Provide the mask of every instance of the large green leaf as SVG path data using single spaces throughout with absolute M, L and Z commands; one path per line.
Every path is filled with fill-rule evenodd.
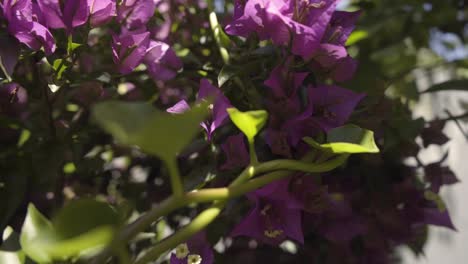
M 112 241 L 113 237 L 114 231 L 118 224 L 118 215 L 110 206 L 104 203 L 89 199 L 84 199 L 71 202 L 58 213 L 50 222 L 32 205 L 29 206 L 27 216 L 21 234 L 20 242 L 25 253 L 34 260 L 39 263 L 50 263 L 55 260 L 62 260 L 76 257 L 106 245 Z
M 466 80 L 452 80 L 433 85 L 429 88 L 421 93 L 429 93 L 443 91 L 455 90 L 456 91 L 468 91 L 468 79 L 464 79 Z
M 90 199 L 74 200 L 64 208 L 53 218 L 52 223 L 55 233 L 55 238 L 60 243 L 52 245 L 48 250 L 51 255 L 58 258 L 79 255 L 82 251 L 105 245 L 111 241 L 114 232 L 114 228 L 119 224 L 119 218 L 117 212 L 111 208 L 108 204 Z
M 43 250 L 45 245 L 50 243 L 54 240 L 53 231 L 52 225 L 48 219 L 44 216 L 36 209 L 34 205 L 30 204 L 28 207 L 28 211 L 21 231 L 20 238 L 20 243 L 23 250 L 30 258 L 39 263 L 51 263 L 52 259 L 47 252 Z
M 266 122 L 268 117 L 268 113 L 263 110 L 252 111 L 242 112 L 235 108 L 228 108 L 227 111 L 231 119 L 236 126 L 245 134 L 249 141 L 249 142 L 253 142 L 254 138 L 258 133 L 262 129 Z
M 175 158 L 190 142 L 196 135 L 199 131 L 199 125 L 204 119 L 207 114 L 207 110 L 208 102 L 204 102 L 188 111 L 181 114 L 172 114 L 160 111 L 148 103 L 133 103 L 113 101 L 108 101 L 96 105 L 93 109 L 93 115 L 98 124 L 105 130 L 113 135 L 120 142 L 127 145 L 134 145 L 138 146 L 143 150 L 160 158 L 167 161 Z
M 327 143 L 321 144 L 317 142 L 313 139 L 308 137 L 302 139 L 311 146 L 318 149 L 331 153 L 339 154 L 348 153 L 350 154 L 355 153 L 375 153 L 380 152 L 374 140 L 374 135 L 372 131 L 364 129 L 354 125 L 348 125 L 339 127 L 332 130 L 327 133 Z

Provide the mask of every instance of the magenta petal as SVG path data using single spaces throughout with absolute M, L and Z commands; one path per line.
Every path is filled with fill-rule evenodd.
M 261 228 L 260 219 L 259 215 L 260 215 L 258 208 L 254 208 L 234 229 L 230 234 L 230 236 L 236 237 L 237 236 L 245 236 L 252 237 L 258 239 L 262 239 L 263 235 Z
M 354 75 L 357 69 L 358 64 L 357 61 L 352 58 L 348 56 L 348 57 L 339 60 L 333 68 L 330 74 L 330 77 L 336 81 L 341 82 L 347 81 L 351 79 Z
M 90 23 L 92 27 L 97 27 L 106 23 L 111 20 L 115 15 L 116 17 L 116 5 L 115 0 L 87 0 L 90 1 Z
M 137 33 L 128 32 L 119 36 L 113 36 L 113 41 L 112 46 L 113 56 L 114 62 L 119 66 L 119 71 L 123 74 L 127 74 L 133 71 L 133 69 L 139 65 L 143 59 L 146 54 L 147 48 L 150 42 L 149 37 L 149 32 Z
M 284 231 L 287 235 L 290 238 L 300 243 L 300 244 L 304 244 L 304 237 L 302 227 L 302 219 L 301 221 L 302 214 L 300 210 L 292 209 L 287 209 L 282 213 L 287 215 L 289 217 L 285 217 L 284 227 Z
M 63 19 L 69 31 L 74 28 L 82 25 L 87 22 L 89 17 L 90 7 L 88 1 L 90 0 L 67 0 L 65 4 L 63 11 Z
M 63 20 L 63 16 L 62 11 L 60 8 L 59 0 L 38 0 L 37 2 L 42 14 L 43 14 L 46 24 L 49 28 L 54 28 L 52 29 L 61 28 L 66 28 L 65 22 Z
M 330 68 L 336 65 L 338 61 L 343 59 L 347 57 L 348 55 L 347 51 L 345 47 L 331 44 L 321 44 L 317 51 L 314 54 L 314 59 L 322 66 L 326 68 Z
M 334 44 L 344 46 L 349 36 L 354 29 L 356 23 L 361 14 L 361 11 L 351 12 L 339 11 L 335 11 L 331 19 L 329 26 L 326 31 L 322 42 Z
M 19 21 L 14 24 L 10 24 L 9 31 L 22 43 L 34 50 L 38 50 L 42 47 L 44 47 L 45 53 L 48 55 L 52 54 L 56 48 L 55 42 L 52 35 L 47 28 L 40 24 L 36 22 L 23 21 Z
M 310 88 L 309 93 L 309 103 L 314 107 L 313 119 L 320 125 L 323 130 L 327 131 L 345 124 L 354 109 L 357 105 L 365 96 L 365 94 L 359 94 L 347 89 L 336 86 L 320 86 L 315 88 Z
M 189 104 L 184 100 L 181 100 L 173 106 L 167 109 L 166 111 L 170 113 L 176 114 L 180 114 L 185 112 L 191 109 L 190 108 Z
M 21 20 L 32 21 L 32 4 L 31 0 L 7 0 L 3 1 L 3 14 L 6 20 L 10 22 L 10 23 L 14 23 L 18 20 Z
M 138 28 L 146 26 L 146 24 L 154 14 L 156 7 L 154 0 L 124 0 L 117 8 L 117 17 L 118 21 L 124 23 L 127 28 L 132 29 Z
M 244 141 L 245 136 L 241 133 L 233 136 L 229 136 L 226 140 L 221 146 L 222 149 L 226 156 L 226 161 L 221 167 L 222 170 L 228 170 L 245 167 L 249 164 L 249 154 L 246 145 Z
M 294 32 L 294 36 L 292 46 L 292 51 L 294 54 L 302 56 L 304 59 L 308 59 L 315 51 L 319 46 L 322 40 L 324 34 L 332 17 L 334 11 L 335 11 L 338 0 L 328 0 L 324 1 L 315 1 L 323 5 L 319 8 L 312 8 L 304 24 L 296 24 L 293 28 Z
M 183 66 L 181 60 L 176 56 L 175 52 L 171 49 L 169 45 L 163 42 L 155 41 L 150 41 L 150 44 L 144 59 L 144 61 L 148 68 L 148 71 L 153 79 L 166 81 L 171 79 L 175 77 L 177 73 Z
M 450 216 L 448 210 L 444 209 L 446 210 L 440 211 L 439 209 L 435 208 L 424 208 L 423 211 L 424 223 L 426 224 L 438 226 L 446 227 L 450 229 L 456 230 L 455 226 L 453 224 Z
M 263 83 L 270 88 L 275 98 L 282 98 L 286 96 L 295 96 L 298 88 L 303 82 L 306 77 L 307 77 L 308 73 L 298 73 L 289 71 L 288 63 L 282 64 L 274 68 L 270 74 L 268 79 Z
M 216 129 L 224 124 L 228 121 L 228 117 L 227 108 L 231 107 L 229 100 L 224 96 L 220 89 L 211 84 L 207 79 L 202 79 L 200 82 L 200 87 L 199 92 L 197 98 L 199 100 L 210 98 L 214 100 L 213 107 L 213 111 L 212 120 L 209 122 L 204 122 L 202 125 L 207 132 L 208 140 L 211 140 L 212 134 Z

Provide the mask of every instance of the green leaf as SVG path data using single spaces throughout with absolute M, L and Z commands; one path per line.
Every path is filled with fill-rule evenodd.
M 21 247 L 28 256 L 35 261 L 41 263 L 51 263 L 52 260 L 48 253 L 43 250 L 45 243 L 50 243 L 53 239 L 53 229 L 51 224 L 49 220 L 38 211 L 32 203 L 28 207 L 28 211 L 21 231 L 20 240 Z
M 58 213 L 50 223 L 31 203 L 21 234 L 20 241 L 25 253 L 35 261 L 41 263 L 50 263 L 55 260 L 63 260 L 73 258 L 82 255 L 109 244 L 113 238 L 115 228 L 119 223 L 119 218 L 116 212 L 107 204 L 90 199 L 84 199 L 71 202 Z
M 239 74 L 239 69 L 236 67 L 229 65 L 225 65 L 221 70 L 218 76 L 218 87 L 221 87 L 233 77 Z
M 73 43 L 68 44 L 70 45 L 69 47 L 71 51 L 73 51 L 81 46 L 82 46 L 82 44 L 71 42 Z
M 166 161 L 173 159 L 189 144 L 199 131 L 199 124 L 204 120 L 207 113 L 209 102 L 204 102 L 188 111 L 181 114 L 171 114 L 160 111 L 148 103 L 133 103 L 113 101 L 108 101 L 96 105 L 93 109 L 93 117 L 102 128 L 113 135 L 120 142 L 127 145 L 134 145 L 138 146 L 143 150 L 160 158 Z
M 379 150 L 375 143 L 373 133 L 372 131 L 364 129 L 354 125 L 348 125 L 339 127 L 332 130 L 327 133 L 327 139 L 328 143 L 323 144 L 317 143 L 314 139 L 307 137 L 303 139 L 306 143 L 315 148 L 331 153 L 337 154 L 350 153 L 348 154 L 357 153 L 378 153 Z
M 52 66 L 56 73 L 57 78 L 60 79 L 61 79 L 63 73 L 67 68 L 67 66 L 65 62 L 61 59 L 55 59 Z
M 228 108 L 227 111 L 231 119 L 236 126 L 245 134 L 249 141 L 249 142 L 253 142 L 254 138 L 258 133 L 264 126 L 268 118 L 268 114 L 265 110 L 261 110 L 242 112 L 235 108 Z
M 458 91 L 468 91 L 468 79 L 463 79 L 465 80 L 452 80 L 437 84 L 434 85 L 421 93 L 429 93 L 443 91 L 455 90 Z
M 352 33 L 351 34 L 348 39 L 346 43 L 346 46 L 350 46 L 355 44 L 364 39 L 368 38 L 369 34 L 367 31 L 359 30 L 357 30 Z
M 7 227 L 3 233 L 4 242 L 0 248 L 0 263 L 13 264 L 25 264 L 25 255 L 20 246 L 19 241 L 19 236 L 11 227 Z

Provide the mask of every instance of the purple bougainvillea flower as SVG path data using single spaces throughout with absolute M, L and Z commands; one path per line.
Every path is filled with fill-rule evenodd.
M 211 246 L 206 239 L 206 235 L 205 232 L 199 232 L 191 238 L 187 242 L 180 245 L 176 248 L 174 253 L 171 254 L 170 260 L 170 264 L 212 264 L 214 261 L 214 256 L 213 251 Z
M 228 121 L 228 114 L 226 109 L 232 106 L 229 101 L 224 95 L 221 90 L 213 85 L 206 79 L 202 79 L 200 82 L 200 87 L 197 99 L 199 100 L 211 98 L 214 102 L 212 108 L 212 117 L 210 121 L 207 121 L 202 124 L 207 133 L 208 140 L 211 140 L 213 133 L 216 129 L 224 124 Z
M 208 140 L 211 140 L 213 133 L 216 129 L 224 124 L 228 121 L 228 114 L 226 110 L 227 108 L 231 107 L 229 100 L 222 94 L 221 90 L 213 85 L 206 79 L 201 79 L 199 92 L 197 98 L 198 101 L 206 99 L 210 99 L 213 100 L 212 109 L 212 115 L 211 120 L 200 123 L 207 133 Z M 177 104 L 166 110 L 166 111 L 177 114 L 182 113 L 186 111 L 190 108 L 185 100 L 180 100 Z
M 289 192 L 288 188 L 289 184 L 289 179 L 285 179 L 270 184 L 254 192 L 247 195 L 249 199 L 255 203 L 255 207 L 234 229 L 231 234 L 233 236 L 247 236 L 267 244 L 273 245 L 277 245 L 289 238 L 294 240 L 300 243 L 304 243 L 301 220 L 301 205 Z
M 334 128 L 344 125 L 357 105 L 365 96 L 365 94 L 352 92 L 353 91 L 336 86 L 331 86 L 323 85 L 315 88 L 311 87 L 309 90 L 309 102 L 313 108 L 312 118 L 324 131 L 328 131 Z
M 38 50 L 44 48 L 45 53 L 48 55 L 53 53 L 56 48 L 54 38 L 47 28 L 38 22 L 37 23 L 38 17 L 34 11 L 34 6 L 31 0 L 20 0 L 16 1 L 10 0 L 6 0 L 3 4 L 4 15 L 8 23 L 8 31 L 18 39 L 22 43 L 34 50 Z
M 287 97 L 292 97 L 296 95 L 298 89 L 308 75 L 306 72 L 302 73 L 291 72 L 288 68 L 290 63 L 291 59 L 288 59 L 288 62 L 280 65 L 274 68 L 270 74 L 268 79 L 263 83 L 270 88 L 272 93 L 274 97 L 280 98 Z
M 137 33 L 131 32 L 127 32 L 120 35 L 114 35 L 112 44 L 113 60 L 118 66 L 120 73 L 125 74 L 132 72 L 134 68 L 138 66 L 142 61 L 147 52 L 147 49 L 150 42 L 149 36 L 150 32 Z
M 0 85 L 0 113 L 9 117 L 16 118 L 21 118 L 26 110 L 28 101 L 28 96 L 27 92 L 23 87 L 16 83 L 8 83 Z
M 55 41 L 52 35 L 48 29 L 42 25 L 36 22 L 32 21 L 18 21 L 9 25 L 9 31 L 22 43 L 34 50 L 39 50 L 44 47 L 44 52 L 48 55 L 52 54 L 56 48 Z
M 166 111 L 173 114 L 180 114 L 185 112 L 191 109 L 190 108 L 190 107 L 186 100 L 182 100 L 178 102 L 173 106 L 167 109 Z
M 149 73 L 153 79 L 166 81 L 171 79 L 175 77 L 177 73 L 183 66 L 182 62 L 168 44 L 161 42 L 151 40 L 149 46 L 149 47 L 145 56 L 144 61 L 148 68 Z
M 458 183 L 459 181 L 454 172 L 447 166 L 443 166 L 442 163 L 446 157 L 445 157 L 440 161 L 436 162 L 426 165 L 424 168 L 425 175 L 424 176 L 426 181 L 430 183 L 430 187 L 431 191 L 435 193 L 439 193 L 441 187 L 445 185 L 450 185 Z
M 65 28 L 68 34 L 71 34 L 73 28 L 83 25 L 87 22 L 90 14 L 90 5 L 89 0 L 67 0 L 63 1 L 57 0 L 38 0 L 37 2 L 44 18 L 46 26 L 54 29 L 61 28 Z
M 345 47 L 345 44 L 349 36 L 353 30 L 356 22 L 360 15 L 360 12 L 351 12 L 335 11 L 329 24 L 319 47 L 315 50 L 311 56 L 318 65 L 318 69 L 327 72 L 331 78 L 337 81 L 345 81 L 350 79 L 355 73 L 357 66 L 357 62 L 349 56 Z
M 247 37 L 253 33 L 257 34 L 261 40 L 270 39 L 277 45 L 288 46 L 292 39 L 292 52 L 303 57 L 307 60 L 319 46 L 328 24 L 336 7 L 337 0 L 306 0 L 302 1 L 294 0 L 249 0 L 245 2 L 239 0 L 236 4 L 236 10 L 233 21 L 225 28 L 228 34 Z
M 89 16 L 91 26 L 93 27 L 97 27 L 104 24 L 108 22 L 114 17 L 116 16 L 116 4 L 115 0 L 87 0 L 89 1 L 90 13 L 90 18 Z
M 326 31 L 322 40 L 322 43 L 326 43 L 338 45 L 345 46 L 347 40 L 350 35 L 354 29 L 357 21 L 361 14 L 361 11 L 351 12 L 339 11 L 335 11 L 331 19 L 328 27 Z
M 309 73 L 293 72 L 288 68 L 292 60 L 288 58 L 287 62 L 276 67 L 272 71 L 269 77 L 264 83 L 269 89 L 270 93 L 266 103 L 268 110 L 271 114 L 266 132 L 266 141 L 274 154 L 280 155 L 286 157 L 292 157 L 291 150 L 288 140 L 288 131 L 283 129 L 281 127 L 284 122 L 299 114 L 301 110 L 301 105 L 299 97 L 297 93 L 299 88 Z
M 304 221 L 306 229 L 313 230 L 330 241 L 339 242 L 344 242 L 349 241 L 355 237 L 366 232 L 366 225 L 362 217 L 353 213 L 352 207 L 346 197 L 343 193 L 330 193 L 327 186 L 320 185 L 314 178 L 309 175 L 300 175 L 293 178 L 290 185 L 291 192 L 302 205 L 303 209 L 306 213 L 304 217 Z
M 156 7 L 154 0 L 125 0 L 117 6 L 117 18 L 119 22 L 123 24 L 126 28 L 130 29 L 134 29 L 138 28 L 145 27 L 147 23 L 154 14 Z
M 447 209 L 441 210 L 437 208 L 424 208 L 423 210 L 422 208 L 423 216 L 423 223 L 425 224 L 439 226 L 445 227 L 456 231 L 456 229 L 452 221 L 449 213 Z
M 330 69 L 329 76 L 334 80 L 340 82 L 342 82 L 350 80 L 354 75 L 357 69 L 358 65 L 357 61 L 352 58 L 353 57 L 348 56 L 346 57 L 341 59 L 337 61 L 335 65 Z
M 221 146 L 222 149 L 226 157 L 226 161 L 221 167 L 222 170 L 228 170 L 246 167 L 249 163 L 249 154 L 246 145 L 244 141 L 244 135 L 241 133 L 233 136 L 229 136 Z
M 5 0 L 2 5 L 3 15 L 8 22 L 13 23 L 19 20 L 32 20 L 32 4 L 31 0 Z
M 365 94 L 359 94 L 347 89 L 336 86 L 324 85 L 316 87 L 309 87 L 309 106 L 305 111 L 285 122 L 282 129 L 288 132 L 290 143 L 295 146 L 306 136 L 314 136 L 320 131 L 324 131 L 326 132 L 334 128 L 344 125 L 357 105 L 365 96 Z

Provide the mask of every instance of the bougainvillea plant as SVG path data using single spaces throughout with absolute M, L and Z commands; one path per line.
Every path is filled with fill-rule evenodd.
M 383 95 L 376 99 L 365 92 L 373 86 L 356 91 L 345 87 L 359 65 L 348 52 L 348 40 L 363 11 L 337 11 L 338 0 L 239 0 L 231 1 L 169 0 L 0 0 L 0 135 L 1 229 L 3 233 L 0 263 L 144 263 L 199 264 L 224 263 L 394 263 L 394 249 L 405 244 L 419 254 L 426 239 L 428 224 L 454 229 L 448 211 L 438 193 L 442 186 L 457 183 L 457 178 L 442 161 L 413 168 L 403 161 L 416 156 L 420 148 L 415 138 L 422 137 L 424 146 L 445 144 L 448 139 L 441 131 L 446 121 L 413 120 L 407 105 Z

